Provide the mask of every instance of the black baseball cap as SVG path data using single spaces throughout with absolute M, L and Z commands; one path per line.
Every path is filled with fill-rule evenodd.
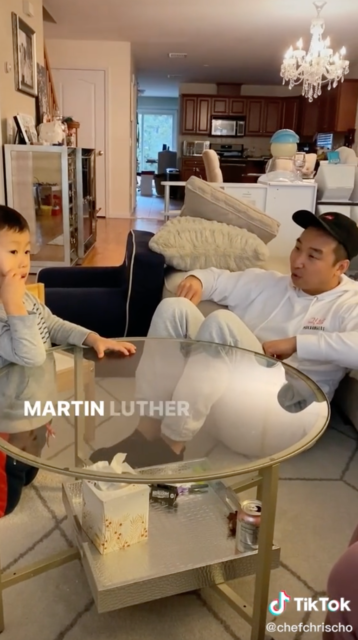
M 317 216 L 313 213 L 307 210 L 299 210 L 293 214 L 292 218 L 295 223 L 304 229 L 311 227 L 319 228 L 325 231 L 333 237 L 339 243 L 345 248 L 349 260 L 352 260 L 358 253 L 358 226 L 352 219 L 343 214 L 336 212 L 328 212 Z

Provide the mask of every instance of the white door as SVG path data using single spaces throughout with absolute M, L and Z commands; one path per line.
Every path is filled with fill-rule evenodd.
M 54 82 L 61 115 L 72 118 L 80 123 L 80 127 L 78 131 L 78 147 L 96 149 L 96 206 L 99 216 L 106 216 L 106 116 L 105 72 L 101 70 L 86 70 L 52 69 Z

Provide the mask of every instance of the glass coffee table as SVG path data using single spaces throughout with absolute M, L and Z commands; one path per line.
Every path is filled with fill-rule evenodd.
M 98 611 L 104 612 L 206 587 L 214 588 L 252 627 L 252 640 L 264 639 L 271 569 L 279 567 L 280 550 L 273 542 L 280 463 L 312 446 L 322 435 L 329 421 L 330 406 L 325 395 L 312 380 L 291 367 L 266 356 L 229 346 L 187 340 L 142 338 L 130 340 L 136 345 L 136 354 L 126 357 L 109 352 L 100 360 L 91 349 L 72 347 L 51 349 L 44 364 L 36 369 L 10 365 L 0 371 L 0 449 L 17 460 L 69 478 L 62 486 L 63 502 L 73 530 L 74 548 L 42 560 L 16 573 L 2 574 L 0 584 L 0 630 L 4 629 L 2 590 L 31 577 L 77 558 L 81 559 Z M 82 484 L 84 480 L 149 485 L 151 490 L 147 539 L 126 549 L 101 554 L 87 536 L 82 525 Z M 246 529 L 236 519 L 249 490 L 259 504 L 259 527 Z M 255 574 L 255 594 L 252 608 L 230 587 L 230 580 Z M 123 453 L 134 474 L 92 469 L 92 464 L 101 461 L 111 462 L 117 453 Z M 56 434 L 46 446 L 42 428 L 49 421 Z M 167 487 L 176 489 L 175 503 L 168 503 Z

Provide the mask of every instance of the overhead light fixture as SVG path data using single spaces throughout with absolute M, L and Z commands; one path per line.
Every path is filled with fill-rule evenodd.
M 288 81 L 290 90 L 296 85 L 303 83 L 302 93 L 310 102 L 322 94 L 321 87 L 328 83 L 328 89 L 336 88 L 339 81 L 344 82 L 344 77 L 349 71 L 349 61 L 344 59 L 346 52 L 345 46 L 336 54 L 330 47 L 330 39 L 323 40 L 323 34 L 325 30 L 325 22 L 320 16 L 322 10 L 327 3 L 326 1 L 313 2 L 318 15 L 312 20 L 310 31 L 312 37 L 308 52 L 304 51 L 302 37 L 297 43 L 297 48 L 290 47 L 285 56 L 282 64 L 280 74 L 283 79 L 283 84 Z
M 168 74 L 168 76 L 167 76 L 169 79 L 174 78 L 178 78 L 183 76 L 180 74 Z
M 168 56 L 170 58 L 185 58 L 187 57 L 187 53 L 169 53 Z

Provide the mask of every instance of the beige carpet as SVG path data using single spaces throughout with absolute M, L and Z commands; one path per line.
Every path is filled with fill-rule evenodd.
M 78 561 L 6 590 L 4 596 L 6 627 L 1 640 L 200 640 L 246 640 L 249 636 L 249 627 L 225 604 L 207 590 L 197 594 L 184 595 L 107 614 L 97 614 L 86 578 Z M 334 414 L 330 427 L 314 448 L 281 466 L 281 474 L 275 542 L 281 546 L 281 567 L 272 574 L 271 597 L 276 599 L 281 589 L 293 597 L 313 597 L 324 592 L 328 573 L 332 565 L 345 548 L 358 519 L 358 484 L 357 433 Z M 60 488 L 61 478 L 40 473 L 34 486 L 25 491 L 18 512 L 0 521 L 0 538 L 2 563 L 4 570 L 14 570 L 46 555 L 72 545 L 69 529 L 62 504 Z M 322 624 L 324 613 L 298 613 L 291 603 L 279 620 L 279 624 Z M 318 640 L 322 633 L 311 630 L 306 632 L 288 631 L 271 635 L 282 640 Z M 234 588 L 250 602 L 253 592 L 253 577 L 233 583 Z

